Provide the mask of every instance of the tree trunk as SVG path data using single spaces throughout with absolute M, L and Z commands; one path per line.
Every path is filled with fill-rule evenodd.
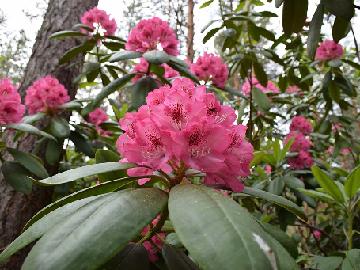
M 187 43 L 187 58 L 192 62 L 194 58 L 194 50 L 193 46 L 194 38 L 194 0 L 188 0 L 188 24 Z
M 25 97 L 25 92 L 29 85 L 35 80 L 45 75 L 50 74 L 58 78 L 61 83 L 68 89 L 70 97 L 75 98 L 77 88 L 73 81 L 79 74 L 83 65 L 84 57 L 80 56 L 69 64 L 59 65 L 58 62 L 65 52 L 79 44 L 78 40 L 71 38 L 63 40 L 49 40 L 49 36 L 53 33 L 62 30 L 69 29 L 74 25 L 80 21 L 80 16 L 87 10 L 97 5 L 98 0 L 50 0 L 48 6 L 42 25 L 37 35 L 35 43 L 33 47 L 32 54 L 27 65 L 22 83 L 19 91 L 22 97 Z M 52 189 L 34 187 L 32 193 L 28 195 L 14 191 L 4 180 L 0 173 L 0 251 L 19 235 L 26 222 L 38 211 L 45 206 L 51 201 L 52 193 Z M 0 269 L 20 269 L 22 263 L 27 253 L 25 250 L 12 258 L 6 265 L 0 266 Z M 36 138 L 32 136 L 27 136 L 18 143 L 19 150 L 30 152 L 33 150 Z

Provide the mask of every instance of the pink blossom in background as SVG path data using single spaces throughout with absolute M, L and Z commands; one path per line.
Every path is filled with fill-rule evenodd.
M 97 132 L 102 136 L 111 136 L 112 133 L 109 131 L 104 130 L 101 128 L 101 124 L 102 124 L 108 120 L 109 120 L 109 117 L 103 109 L 99 108 L 98 108 L 93 111 L 89 113 L 88 117 L 88 121 L 94 125 L 95 125 Z
M 294 140 L 290 148 L 291 151 L 293 152 L 297 152 L 302 150 L 306 151 L 310 149 L 312 145 L 311 141 L 303 134 L 301 132 L 295 131 L 291 131 L 285 138 L 284 143 L 286 144 L 288 143 L 290 139 L 294 139 Z
M 291 86 L 290 86 L 286 89 L 286 93 L 291 94 L 295 94 L 301 92 L 301 90 L 298 86 L 294 85 Z
M 252 79 L 252 85 L 254 89 L 255 87 L 262 91 L 264 93 L 280 93 L 280 91 L 273 82 L 269 81 L 268 80 L 267 85 L 266 87 L 262 86 L 258 80 L 254 77 Z M 242 91 L 244 95 L 249 96 L 250 94 L 250 89 L 251 87 L 250 82 L 247 78 L 242 86 Z
M 290 126 L 290 131 L 297 131 L 305 135 L 309 135 L 313 130 L 313 128 L 311 123 L 309 120 L 302 116 L 295 116 L 294 118 L 293 116 Z
M 312 233 L 315 239 L 320 240 L 321 236 L 321 231 L 317 230 L 314 230 L 313 233 Z
M 224 62 L 223 62 L 222 58 L 213 54 L 206 52 L 196 60 L 196 62 L 190 65 L 191 72 L 195 74 L 200 80 L 206 81 L 210 81 L 216 86 L 223 88 L 225 85 L 228 78 L 229 73 L 228 68 Z
M 12 124 L 20 122 L 24 114 L 25 110 L 25 106 L 21 104 L 21 98 L 16 88 L 9 79 L 5 78 L 0 80 L 0 125 Z
M 49 75 L 39 79 L 32 84 L 26 91 L 25 104 L 28 110 L 29 114 L 34 114 L 38 112 L 45 112 L 48 110 L 56 110 L 57 108 L 70 100 L 68 93 L 64 86 L 55 78 Z
M 265 173 L 267 174 L 271 174 L 272 170 L 272 169 L 271 165 L 266 165 L 265 168 Z
M 232 107 L 221 105 L 213 93 L 206 93 L 206 89 L 203 85 L 196 87 L 190 79 L 184 78 L 176 78 L 171 86 L 164 86 L 149 93 L 146 100 L 146 105 L 139 108 L 138 112 L 127 113 L 124 118 L 120 120 L 120 127 L 124 130 L 124 134 L 120 136 L 117 142 L 117 148 L 120 154 L 130 162 L 149 167 L 154 171 L 160 169 L 166 172 L 171 172 L 170 164 L 175 164 L 199 170 L 207 174 L 205 184 L 222 186 L 237 192 L 242 191 L 243 185 L 239 178 L 249 176 L 249 164 L 253 156 L 253 149 L 251 144 L 246 141 L 245 137 L 246 127 L 242 125 L 233 125 L 237 117 Z
M 333 123 L 332 127 L 332 131 L 335 132 L 339 132 L 341 130 L 342 126 L 340 123 Z
M 103 10 L 101 10 L 96 7 L 94 7 L 83 14 L 81 18 L 81 23 L 90 27 L 93 31 L 98 32 L 95 30 L 101 30 L 94 27 L 99 27 L 103 28 L 105 37 L 106 36 L 110 36 L 114 34 L 117 28 L 117 25 L 115 19 L 110 19 L 110 16 Z
M 324 40 L 317 49 L 316 52 L 315 58 L 316 60 L 325 61 L 330 60 L 339 59 L 343 56 L 344 50 L 343 52 L 343 47 L 339 44 L 332 40 Z
M 349 148 L 342 148 L 340 151 L 341 154 L 343 155 L 347 155 L 351 153 L 351 149 Z
M 150 19 L 144 19 L 139 22 L 131 31 L 128 38 L 127 42 L 125 46 L 126 50 L 142 52 L 161 49 L 170 55 L 174 55 L 175 56 L 179 54 L 178 46 L 179 42 L 176 37 L 174 30 L 169 26 L 168 22 L 166 22 L 157 17 L 154 17 Z
M 311 155 L 308 151 L 301 150 L 297 153 L 299 154 L 295 157 L 288 158 L 288 163 L 291 169 L 301 169 L 310 168 L 313 164 L 313 159 Z
M 156 78 L 156 75 L 150 72 L 148 72 L 149 67 L 149 63 L 143 58 L 140 58 L 140 62 L 139 63 L 135 65 L 133 72 L 134 73 L 136 73 L 135 77 L 132 80 L 132 82 L 136 82 L 137 81 L 141 78 L 146 75 Z M 163 77 L 167 79 L 175 78 L 175 77 L 179 76 L 179 74 L 176 70 L 172 69 L 169 65 L 165 64 L 161 64 L 161 68 L 162 66 L 164 69 L 164 73 Z
M 165 233 L 161 232 L 160 232 L 151 237 L 151 241 L 144 241 L 143 244 L 148 253 L 149 260 L 154 263 L 155 262 L 159 259 L 158 253 L 162 250 L 163 244 L 164 246 Z M 156 226 L 160 219 L 160 215 L 159 215 L 152 221 L 151 225 L 152 227 Z M 149 232 L 151 226 L 147 226 L 142 230 L 141 235 L 144 236 Z

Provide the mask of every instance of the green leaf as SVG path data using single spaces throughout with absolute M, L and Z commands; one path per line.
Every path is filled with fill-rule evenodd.
M 13 129 L 32 134 L 45 137 L 52 140 L 57 140 L 53 136 L 45 132 L 40 130 L 34 126 L 33 126 L 29 124 L 21 123 L 17 124 L 15 124 L 7 125 L 7 128 Z
M 312 190 L 307 190 L 303 188 L 297 188 L 297 190 L 306 195 L 319 200 L 330 203 L 334 203 L 335 201 L 331 196 L 326 193 L 316 191 Z
M 193 261 L 187 256 L 186 256 L 184 252 L 178 249 L 177 248 L 167 244 L 164 244 L 162 251 L 163 257 L 167 266 L 169 270 L 197 270 L 199 269 Z
M 2 169 L 2 173 L 7 183 L 13 187 L 16 191 L 21 192 L 26 194 L 30 194 L 32 190 L 32 182 L 28 176 L 29 172 L 22 166 L 19 163 L 6 161 L 2 164 L 1 169 Z
M 320 40 L 321 27 L 323 23 L 324 15 L 324 7 L 322 3 L 320 3 L 317 7 L 317 8 L 314 14 L 310 23 L 309 29 L 309 33 L 307 41 L 307 50 L 308 54 L 311 59 L 314 59 L 317 47 Z
M 91 158 L 95 157 L 94 149 L 93 148 L 89 142 L 82 134 L 77 131 L 71 131 L 70 134 L 69 139 L 74 143 L 75 147 L 76 150 L 86 155 Z
M 256 77 L 259 81 L 262 86 L 266 87 L 268 82 L 267 74 L 266 74 L 265 70 L 264 70 L 262 65 L 257 61 L 253 61 L 253 66 Z
M 194 81 L 194 82 L 199 83 L 199 79 L 190 71 L 187 65 L 179 64 L 179 59 L 177 59 L 174 57 L 172 57 L 168 64 L 171 67 L 180 73 L 181 76 L 189 78 Z
M 48 164 L 52 165 L 56 164 L 59 160 L 63 150 L 62 147 L 62 143 L 61 146 L 58 142 L 50 140 L 47 142 L 45 154 L 45 159 Z
M 69 124 L 66 119 L 65 119 L 61 117 L 55 117 L 51 119 L 50 127 L 50 131 L 52 135 L 53 135 L 57 138 L 64 139 L 64 138 L 68 138 L 70 134 L 70 128 Z
M 305 216 L 303 209 L 301 208 L 291 201 L 288 200 L 281 196 L 278 196 L 255 188 L 245 187 L 243 193 L 247 194 L 251 196 L 266 200 L 288 210 L 289 211 L 298 216 L 304 218 Z
M 359 270 L 360 262 L 360 249 L 352 249 L 348 251 L 347 252 L 346 257 L 343 262 L 341 270 Z M 328 270 L 327 268 L 326 270 Z
M 129 243 L 123 250 L 108 262 L 100 269 L 105 270 L 119 270 L 123 269 L 130 270 L 150 270 L 150 263 L 148 254 L 146 248 L 142 244 L 134 243 Z
M 8 152 L 13 156 L 14 160 L 21 164 L 24 167 L 29 171 L 38 177 L 42 179 L 48 177 L 47 171 L 46 170 L 41 162 L 41 160 L 35 156 L 29 153 L 22 152 L 12 148 L 7 148 Z
M 342 61 L 348 64 L 354 68 L 360 70 L 360 64 L 354 62 L 350 60 L 344 59 Z
M 120 160 L 120 156 L 116 153 L 110 150 L 106 150 L 100 149 L 96 152 L 95 158 L 97 163 L 112 162 L 116 162 Z M 119 170 L 121 171 L 113 171 L 108 173 L 100 174 L 98 176 L 101 181 L 107 181 L 121 178 L 122 177 L 126 176 L 126 172 L 123 170 Z
M 162 51 L 152 50 L 153 51 L 148 51 L 143 54 L 143 57 L 148 63 L 158 65 L 165 63 L 168 63 L 170 59 L 168 54 L 166 52 Z
M 213 270 L 256 269 L 269 269 L 276 268 L 280 270 L 285 269 L 297 269 L 296 265 L 293 259 L 279 243 L 263 231 L 261 227 L 245 209 L 231 199 L 224 196 L 218 192 L 207 187 L 188 184 L 182 184 L 174 187 L 170 192 L 169 207 L 170 219 L 179 238 L 201 269 Z
M 66 31 L 61 31 L 53 33 L 50 37 L 50 39 L 62 39 L 68 37 L 83 36 L 87 36 L 87 35 L 81 32 L 77 31 L 65 30 Z
M 332 30 L 332 35 L 335 42 L 339 42 L 342 38 L 346 37 L 350 29 L 350 25 L 349 21 L 346 20 L 341 17 L 336 17 Z
M 97 269 L 119 252 L 133 239 L 137 236 L 146 225 L 150 223 L 165 206 L 167 202 L 167 197 L 166 193 L 158 189 L 144 189 L 125 190 L 100 196 L 60 222 L 44 234 L 41 239 L 37 241 L 35 245 L 28 255 L 22 267 L 23 270 L 42 269 L 44 270 L 49 269 L 65 270 L 72 269 Z
M 115 53 L 109 58 L 109 62 L 116 62 L 120 61 L 133 59 L 140 58 L 142 54 L 140 52 L 132 51 L 128 51 L 124 50 L 126 51 L 120 51 Z
M 146 98 L 148 94 L 148 93 L 157 88 L 158 88 L 158 85 L 154 79 L 150 77 L 143 77 L 136 82 L 133 89 L 132 90 L 131 95 L 132 93 L 131 100 L 131 107 L 133 110 L 137 110 L 138 108 L 146 103 Z
M 286 35 L 291 35 L 289 34 L 300 32 L 305 24 L 306 19 L 307 15 L 308 5 L 308 0 L 285 0 L 283 5 L 282 22 L 283 30 Z
M 103 88 L 103 90 L 96 96 L 94 100 L 87 105 L 82 111 L 81 113 L 84 117 L 85 116 L 94 110 L 98 107 L 99 107 L 102 101 L 111 94 L 122 87 L 132 79 L 135 75 L 136 74 L 127 74 L 120 78 L 119 78 L 111 82 L 110 84 Z
M 345 182 L 345 186 L 344 184 L 346 194 L 351 198 L 355 196 L 359 191 L 360 187 L 360 165 L 353 169 L 353 170 L 348 176 Z
M 27 229 L 11 243 L 6 248 L 0 255 L 0 263 L 4 262 L 12 255 L 29 244 L 42 236 L 46 232 L 59 223 L 75 212 L 80 208 L 92 201 L 98 197 L 90 197 L 85 199 L 73 202 L 46 215 L 40 220 Z
M 129 163 L 110 162 L 102 163 L 91 165 L 87 165 L 66 171 L 47 178 L 38 182 L 47 185 L 54 185 L 66 183 L 70 182 L 86 177 L 103 173 L 108 172 L 119 170 L 125 170 L 131 168 L 136 167 L 136 165 Z
M 276 226 L 266 223 L 263 222 L 259 223 L 265 231 L 278 241 L 290 254 L 293 258 L 297 258 L 298 256 L 297 243 L 293 238 L 289 237 L 286 233 Z
M 313 264 L 314 262 L 313 267 L 318 270 L 337 270 L 340 265 L 342 261 L 342 258 L 340 257 L 329 257 L 315 256 L 314 259 Z
M 205 1 L 200 7 L 200 9 L 207 7 L 215 1 L 213 0 L 208 0 L 210 1 Z
M 267 111 L 271 108 L 271 102 L 267 96 L 267 95 L 257 88 L 256 87 L 252 89 L 253 98 L 255 102 L 259 107 L 262 111 L 266 112 Z
M 304 182 L 302 181 L 298 178 L 293 176 L 287 175 L 288 176 L 284 176 L 283 179 L 286 185 L 290 188 L 296 190 L 299 188 L 304 188 L 305 186 Z
M 207 33 L 204 37 L 203 40 L 203 44 L 204 44 L 212 37 L 221 29 L 222 29 L 222 27 L 218 27 L 216 28 L 211 29 L 208 33 L 207 31 Z
M 71 49 L 66 52 L 65 53 L 59 61 L 59 63 L 60 65 L 68 62 L 74 58 L 81 53 L 85 53 L 91 51 L 94 47 L 96 45 L 96 41 L 92 39 L 89 39 L 83 44 L 79 46 L 75 47 Z
M 48 205 L 35 214 L 27 223 L 24 228 L 24 231 L 31 226 L 36 222 L 51 212 L 65 205 L 73 202 L 79 200 L 87 198 L 93 196 L 97 196 L 106 193 L 112 192 L 121 189 L 119 188 L 127 187 L 129 183 L 133 182 L 135 180 L 139 177 L 126 177 L 114 181 L 110 181 L 98 184 L 94 186 L 80 190 L 58 200 Z
M 31 124 L 42 119 L 46 116 L 46 114 L 42 112 L 38 112 L 38 113 L 31 115 L 24 116 L 22 120 L 22 123 L 29 124 Z
M 282 178 L 278 177 L 270 181 L 270 182 L 268 186 L 268 192 L 275 195 L 281 195 L 283 190 L 285 186 L 285 184 Z
M 81 104 L 78 102 L 73 100 L 73 101 L 68 102 L 58 107 L 61 109 L 70 110 L 77 110 L 81 108 Z
M 345 20 L 350 21 L 351 19 L 354 15 L 354 1 L 352 0 L 340 0 L 342 1 L 334 0 L 323 0 L 323 2 L 326 8 L 333 14 L 337 17 L 341 17 Z
M 314 166 L 311 167 L 312 172 L 316 180 L 323 189 L 327 192 L 338 202 L 342 202 L 345 200 L 344 199 L 338 187 L 332 179 L 323 171 L 318 167 L 314 165 Z

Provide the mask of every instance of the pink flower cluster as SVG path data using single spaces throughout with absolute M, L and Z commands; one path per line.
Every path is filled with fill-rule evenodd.
M 312 143 L 309 138 L 305 137 L 312 132 L 312 127 L 310 122 L 305 118 L 301 116 L 295 116 L 292 120 L 290 127 L 290 133 L 286 137 L 284 143 L 288 143 L 292 138 L 293 142 L 290 148 L 290 152 L 298 152 L 297 156 L 295 157 L 288 158 L 288 163 L 291 169 L 302 169 L 311 167 L 313 163 L 313 159 L 309 151 L 312 145 Z
M 143 244 L 148 253 L 149 260 L 154 263 L 155 262 L 159 259 L 158 254 L 160 250 L 161 252 L 164 243 L 165 237 L 165 233 L 161 232 L 160 232 L 151 237 L 150 241 L 144 241 Z M 150 229 L 150 225 L 146 227 L 145 227 L 141 233 L 142 236 L 144 236 L 148 233 Z M 160 217 L 160 215 L 152 221 L 151 225 L 152 227 L 156 226 L 159 221 Z
M 313 130 L 313 128 L 311 123 L 309 120 L 302 116 L 295 116 L 294 118 L 293 116 L 290 126 L 290 131 L 297 131 L 305 135 L 309 135 Z
M 191 80 L 184 78 L 178 78 L 173 81 L 172 87 L 164 86 L 149 93 L 146 100 L 146 105 L 139 108 L 138 112 L 127 113 L 120 123 L 121 128 L 126 132 L 117 139 L 117 149 L 127 161 L 151 168 L 151 170 L 142 170 L 142 173 L 150 173 L 155 170 L 161 170 L 176 173 L 180 170 L 192 168 L 208 174 L 204 180 L 205 184 L 227 187 L 239 193 L 244 187 L 238 177 L 246 177 L 250 173 L 249 164 L 253 156 L 253 146 L 245 140 L 246 127 L 242 125 L 233 125 L 236 118 L 235 112 L 231 107 L 221 105 L 213 93 L 206 93 L 206 88 L 202 86 L 196 87 Z M 132 170 L 132 174 L 137 173 Z
M 342 57 L 343 53 L 343 47 L 339 44 L 332 40 L 324 40 L 317 49 L 316 52 L 315 59 L 317 60 L 324 61 L 338 59 Z
M 67 91 L 63 85 L 55 78 L 49 75 L 35 81 L 26 91 L 25 104 L 27 106 L 29 114 L 34 114 L 38 112 L 45 112 L 48 110 L 56 110 L 58 107 L 67 102 L 70 101 L 70 98 Z
M 101 30 L 96 28 L 99 27 L 103 28 L 105 37 L 106 36 L 110 36 L 114 34 L 117 28 L 117 25 L 115 19 L 110 19 L 108 14 L 103 10 L 101 10 L 96 7 L 94 7 L 83 14 L 81 18 L 81 23 L 88 26 L 89 27 L 94 31 Z
M 257 88 L 263 92 L 264 93 L 280 93 L 280 91 L 273 82 L 269 81 L 267 82 L 267 86 L 265 87 L 260 84 L 260 83 L 255 76 L 252 79 L 252 86 Z M 251 85 L 249 80 L 247 79 L 242 86 L 242 91 L 244 95 L 249 96 L 250 94 Z
M 228 68 L 221 58 L 221 57 L 215 55 L 210 53 L 210 55 L 206 52 L 196 60 L 196 62 L 190 65 L 191 72 L 195 74 L 200 80 L 207 81 L 211 80 L 214 85 L 218 87 L 223 88 L 225 85 L 228 78 L 229 73 Z
M 139 22 L 131 31 L 128 38 L 127 42 L 125 46 L 126 50 L 142 52 L 161 49 L 170 55 L 174 55 L 175 56 L 179 54 L 178 45 L 179 42 L 176 37 L 174 30 L 170 27 L 168 23 L 164 21 L 157 17 L 154 17 L 150 19 L 144 19 Z
M 149 63 L 143 58 L 141 58 L 139 63 L 134 67 L 134 73 L 136 73 L 136 76 L 131 80 L 134 82 L 138 81 L 141 78 L 146 74 L 147 74 L 149 67 Z M 172 69 L 169 65 L 165 64 L 163 64 L 160 66 L 164 68 L 164 73 L 163 77 L 167 79 L 169 79 L 180 76 L 179 75 L 179 74 L 176 70 Z M 149 75 L 153 77 L 155 77 L 155 74 L 150 73 Z
M 0 125 L 12 124 L 20 122 L 24 114 L 25 110 L 25 106 L 21 104 L 21 98 L 16 88 L 9 79 L 1 79 L 0 82 Z
M 300 88 L 298 86 L 294 85 L 291 86 L 290 86 L 286 89 L 286 93 L 291 94 L 296 94 L 301 92 Z
M 103 109 L 99 108 L 98 108 L 93 111 L 89 113 L 88 117 L 88 121 L 93 124 L 94 124 L 98 133 L 103 136 L 110 136 L 111 134 L 111 132 L 103 130 L 101 127 L 101 125 L 109 119 L 109 117 Z

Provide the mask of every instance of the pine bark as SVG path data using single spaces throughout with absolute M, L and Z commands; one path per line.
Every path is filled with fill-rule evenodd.
M 188 0 L 188 24 L 187 43 L 187 57 L 191 62 L 193 61 L 195 52 L 194 51 L 194 33 L 195 35 L 194 28 L 194 0 Z
M 80 44 L 80 41 L 72 38 L 61 40 L 50 40 L 49 38 L 52 33 L 70 28 L 75 24 L 79 23 L 80 17 L 85 11 L 97 5 L 98 0 L 49 0 L 48 7 L 42 25 L 37 35 L 35 43 L 33 47 L 31 56 L 28 62 L 19 92 L 23 98 L 27 89 L 36 79 L 49 74 L 55 76 L 68 90 L 72 100 L 75 96 L 77 91 L 77 87 L 73 80 L 79 75 L 83 65 L 84 57 L 80 56 L 69 64 L 59 65 L 59 60 L 64 54 L 68 50 Z M 52 189 L 35 187 L 30 195 L 26 195 L 15 191 L 4 180 L 0 173 L 0 251 L 4 248 L 20 234 L 27 221 L 37 212 L 46 205 L 51 202 L 52 194 Z M 24 250 L 18 254 L 12 257 L 7 264 L 0 266 L 1 270 L 7 269 L 15 270 L 20 268 L 28 250 Z M 18 142 L 18 146 L 21 151 L 32 152 L 37 138 L 31 136 L 27 136 Z M 9 140 L 10 135 L 8 134 L 5 140 Z

